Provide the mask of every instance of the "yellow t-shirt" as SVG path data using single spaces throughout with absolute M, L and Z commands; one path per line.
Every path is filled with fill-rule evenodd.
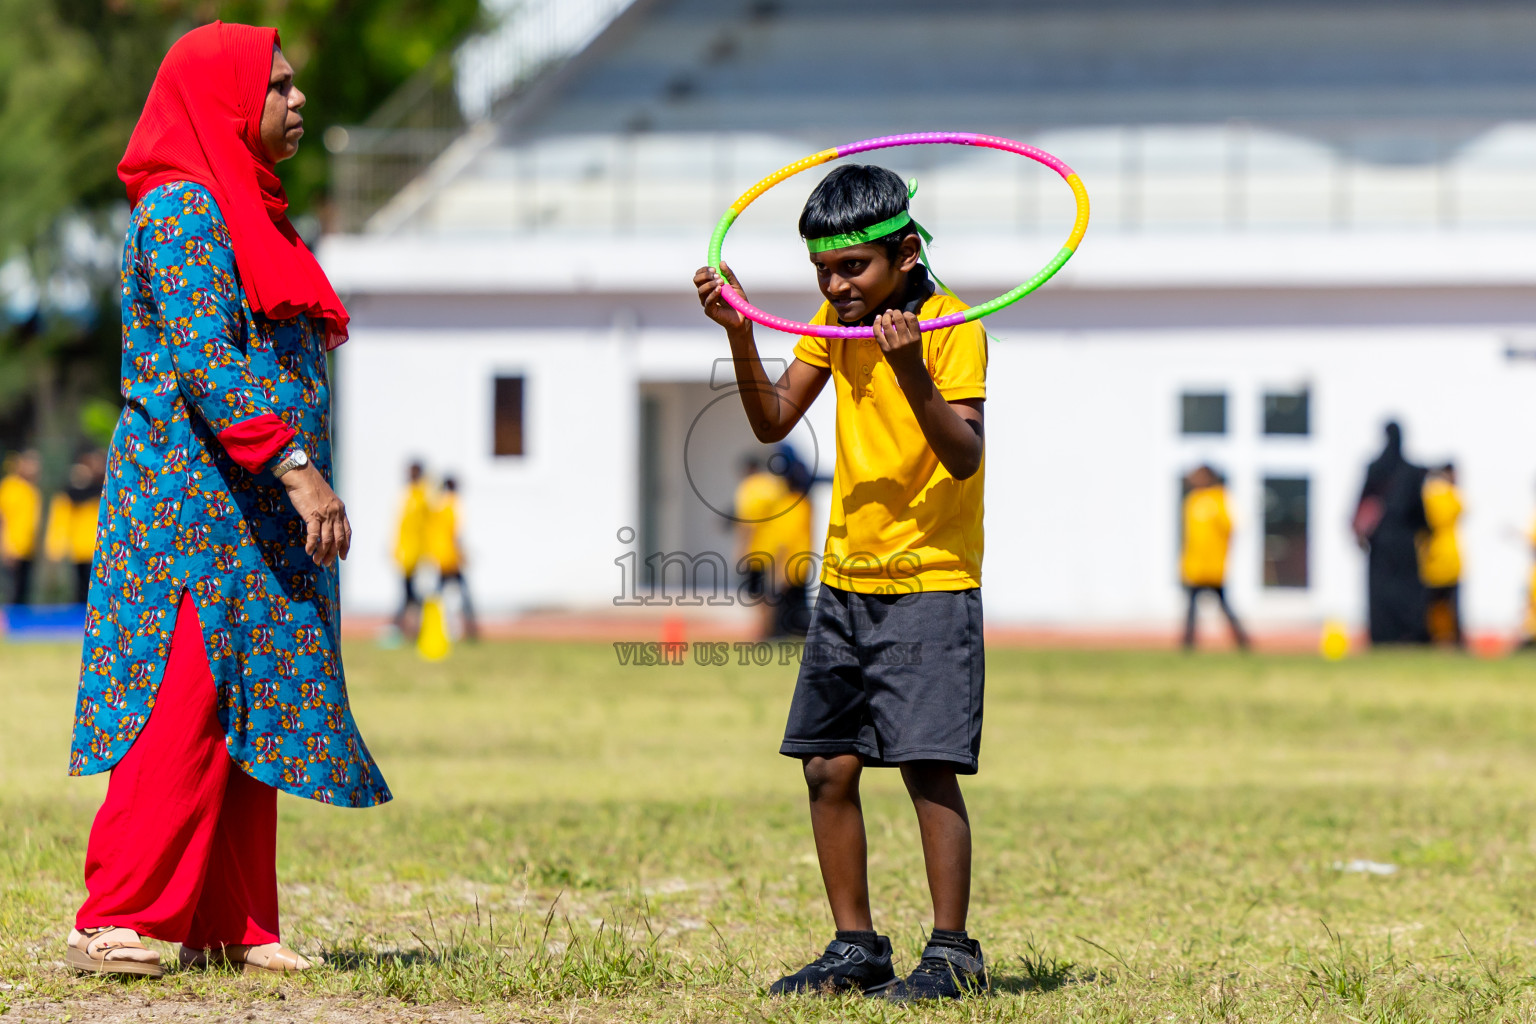
M 44 544 L 47 557 L 55 561 L 67 561 L 80 564 L 89 564 L 93 559 L 98 521 L 99 501 L 95 499 L 73 502 L 66 493 L 55 494 L 50 504 Z
M 836 462 L 831 510 L 821 578 L 826 585 L 861 593 L 970 589 L 980 586 L 983 549 L 983 491 L 985 463 L 968 480 L 955 480 L 933 452 L 875 339 L 828 339 L 802 336 L 794 348 L 797 359 L 831 371 L 836 402 Z M 979 323 L 973 322 L 924 334 L 923 357 L 940 395 L 947 401 L 986 398 L 987 338 Z M 969 308 L 954 297 L 936 291 L 921 307 L 920 318 L 931 319 Z M 836 324 L 835 314 L 825 302 L 810 323 Z
M 1528 584 L 1528 601 L 1527 634 L 1536 638 L 1536 563 L 1533 563 Z M 1532 548 L 1536 552 L 1536 521 L 1533 521 L 1527 536 Z
M 458 500 L 456 496 L 445 494 L 431 512 L 426 529 L 427 536 L 426 543 L 427 554 L 437 565 L 441 574 L 449 575 L 461 571 L 461 556 L 458 539 L 457 514 Z
M 746 550 L 741 554 L 765 553 L 777 559 L 779 520 L 790 501 L 787 486 L 781 477 L 765 471 L 757 471 L 742 479 L 734 494 L 734 514 L 746 531 Z
M 797 495 L 786 487 L 786 502 L 799 498 L 791 507 L 775 520 L 774 539 L 777 545 L 776 563 L 779 568 L 779 574 L 786 584 L 798 587 L 804 586 L 808 580 L 811 566 L 814 562 L 814 552 L 810 552 L 812 525 L 812 507 L 809 495 Z
M 1421 581 L 1428 587 L 1443 587 L 1458 584 L 1461 573 L 1461 563 L 1456 527 L 1463 509 L 1457 490 L 1449 481 L 1433 477 L 1424 484 L 1423 497 L 1426 516 L 1430 529 L 1418 537 L 1418 553 Z
M 426 485 L 422 482 L 409 486 L 404 499 L 400 515 L 395 553 L 396 562 L 405 573 L 413 573 L 422 557 L 426 539 L 425 535 L 430 511 Z
M 1224 486 L 1211 486 L 1192 490 L 1185 498 L 1183 505 L 1184 545 L 1181 562 L 1181 577 L 1187 586 L 1224 586 L 1225 570 L 1232 527 Z
M 10 558 L 26 560 L 32 558 L 36 552 L 38 531 L 42 512 L 42 498 L 40 490 L 33 484 L 18 475 L 12 474 L 0 479 L 0 554 Z

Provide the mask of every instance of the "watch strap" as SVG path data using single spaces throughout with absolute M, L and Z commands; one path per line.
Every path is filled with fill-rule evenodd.
M 302 463 L 307 461 L 307 456 L 301 444 L 291 442 L 279 451 L 271 468 L 274 475 L 280 477 L 289 471 L 297 467 Z

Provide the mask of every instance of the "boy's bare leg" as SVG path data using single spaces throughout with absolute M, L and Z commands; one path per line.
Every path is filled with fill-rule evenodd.
M 858 755 L 848 754 L 829 757 L 809 757 L 802 761 L 809 792 L 811 820 L 820 868 L 836 927 L 840 931 L 873 931 L 867 876 L 867 844 L 859 793 L 862 760 Z
M 902 763 L 901 772 L 918 817 L 927 875 L 934 911 L 934 928 L 942 930 L 965 931 L 968 911 L 971 865 L 971 831 L 966 809 L 953 765 L 939 760 Z

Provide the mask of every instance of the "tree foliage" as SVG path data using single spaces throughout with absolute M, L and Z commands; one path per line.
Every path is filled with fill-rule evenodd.
M 79 411 L 87 402 L 115 395 L 119 338 L 116 257 L 128 210 L 115 170 L 165 51 L 183 32 L 214 19 L 276 26 L 306 96 L 307 138 L 297 157 L 281 166 L 294 216 L 323 213 L 329 164 L 321 140 L 327 126 L 361 122 L 398 87 L 477 24 L 480 0 L 0 0 L 0 182 L 0 394 L 0 449 L 25 442 L 69 446 L 79 434 Z

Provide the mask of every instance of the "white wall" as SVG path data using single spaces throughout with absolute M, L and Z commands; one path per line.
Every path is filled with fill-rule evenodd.
M 988 408 L 987 554 L 984 574 L 991 622 L 1142 625 L 1171 620 L 1182 608 L 1176 573 L 1178 474 L 1208 460 L 1228 473 L 1238 526 L 1231 557 L 1230 591 L 1239 610 L 1260 623 L 1314 623 L 1326 616 L 1362 619 L 1364 562 L 1347 529 L 1367 462 L 1380 448 L 1382 422 L 1395 415 L 1404 423 L 1409 456 L 1426 462 L 1457 461 L 1467 512 L 1462 535 L 1465 562 L 1464 611 L 1472 626 L 1508 628 L 1518 621 L 1530 556 L 1507 532 L 1526 523 L 1536 505 L 1536 454 L 1528 440 L 1536 429 L 1536 364 L 1506 360 L 1504 333 L 1486 328 L 1244 329 L 1030 334 L 993 347 Z M 1310 587 L 1303 592 L 1261 587 L 1262 475 L 1310 476 Z M 1306 439 L 1261 435 L 1261 396 L 1266 387 L 1311 386 L 1312 435 Z M 1178 397 L 1183 390 L 1226 390 L 1229 434 L 1221 438 L 1180 437 Z
M 1362 617 L 1364 568 L 1346 528 L 1366 462 L 1379 447 L 1383 418 L 1402 417 L 1411 457 L 1459 463 L 1465 499 L 1466 613 L 1473 627 L 1509 627 L 1519 619 L 1529 555 L 1507 532 L 1526 523 L 1536 502 L 1535 360 L 1508 361 L 1506 347 L 1536 349 L 1536 250 L 1529 235 L 1253 236 L 1242 238 L 1095 238 L 1091 236 L 1061 280 L 987 321 L 994 335 L 989 393 L 986 584 L 990 623 L 1126 626 L 1166 625 L 1181 609 L 1175 566 L 1177 474 L 1208 459 L 1230 474 L 1239 526 L 1232 558 L 1232 592 L 1240 610 L 1257 623 L 1313 623 L 1327 616 Z M 331 238 L 321 256 L 354 311 L 353 339 L 338 352 L 338 417 L 342 483 L 358 536 L 343 588 L 348 610 L 388 610 L 398 598 L 388 550 L 404 464 L 414 454 L 462 478 L 474 594 L 492 612 L 558 606 L 610 610 L 619 585 L 620 527 L 638 527 L 638 401 L 642 383 L 710 382 L 727 350 L 719 331 L 702 318 L 686 283 L 701 253 L 689 240 L 631 239 L 597 245 L 555 237 L 535 247 L 507 243 Z M 1311 588 L 1298 595 L 1260 587 L 1260 476 L 1294 470 L 1311 477 Z M 812 284 L 790 241 L 737 247 L 758 304 L 773 311 L 807 313 L 815 307 Z M 1015 241 L 975 238 L 946 251 L 946 278 L 966 296 L 993 294 L 1023 248 Z M 527 457 L 491 458 L 491 380 L 499 371 L 527 376 Z M 1311 387 L 1313 435 L 1305 440 L 1259 436 L 1261 390 L 1304 383 Z M 1230 435 L 1222 440 L 1183 440 L 1178 434 L 1178 394 L 1189 387 L 1228 391 Z M 822 474 L 831 474 L 833 409 L 828 395 L 810 413 L 822 450 Z M 757 335 L 765 357 L 788 359 L 792 339 L 763 329 Z
M 621 332 L 470 330 L 438 332 L 360 328 L 338 352 L 341 488 L 354 528 L 354 545 L 343 578 L 343 605 L 356 612 L 392 609 L 398 601 L 399 583 L 391 555 L 406 462 L 421 457 L 434 479 L 448 472 L 458 477 L 466 533 L 467 575 L 475 597 L 490 610 L 590 604 L 616 587 L 612 553 L 615 531 L 633 521 L 636 406 L 633 341 Z M 493 378 L 499 375 L 525 376 L 525 456 L 498 458 L 492 455 Z
M 1200 461 L 1213 461 L 1229 475 L 1238 526 L 1230 570 L 1233 600 L 1256 623 L 1310 623 L 1335 614 L 1356 621 L 1362 616 L 1362 560 L 1346 528 L 1365 465 L 1378 447 L 1382 420 L 1393 414 L 1405 423 L 1409 454 L 1424 461 L 1457 460 L 1468 510 L 1463 537 L 1467 566 L 1466 615 L 1476 627 L 1508 627 L 1517 622 L 1528 555 L 1506 532 L 1524 525 L 1535 505 L 1536 364 L 1506 360 L 1504 333 L 1488 328 L 1243 329 L 1022 333 L 993 344 L 989 391 L 986 584 L 990 622 L 1147 626 L 1179 615 L 1175 562 L 1177 475 Z M 710 332 L 414 331 L 367 328 L 340 351 L 342 481 L 357 536 L 345 583 L 345 601 L 352 610 L 382 610 L 395 602 L 397 586 L 388 557 L 403 465 L 413 454 L 461 479 L 472 585 L 488 610 L 608 606 L 617 590 L 620 527 L 638 525 L 637 400 L 641 379 L 689 380 L 687 418 L 715 394 L 705 386 L 719 350 Z M 1311 478 L 1310 587 L 1304 592 L 1261 587 L 1260 477 L 1295 472 Z M 491 379 L 500 372 L 526 375 L 528 456 L 498 459 L 490 455 Z M 1312 389 L 1312 434 L 1305 439 L 1261 435 L 1261 392 L 1301 384 Z M 1221 389 L 1229 395 L 1227 436 L 1189 439 L 1179 434 L 1178 396 L 1186 389 Z M 738 440 L 728 416 L 708 453 L 716 486 L 728 486 Z M 830 473 L 831 396 L 814 407 L 812 419 Z M 692 491 L 684 487 L 671 514 L 713 521 Z M 694 522 L 686 543 L 714 545 L 726 541 Z
M 729 524 L 711 512 L 685 483 L 682 442 L 689 426 L 716 398 L 694 441 L 694 468 L 703 497 L 728 510 L 741 454 L 754 445 L 730 386 L 730 371 L 717 330 L 645 330 L 621 315 L 609 330 L 487 329 L 448 325 L 430 330 L 363 321 L 338 353 L 338 450 L 342 490 L 355 532 L 352 554 L 345 566 L 342 600 L 349 611 L 375 613 L 394 609 L 401 589 L 391 556 L 406 464 L 420 457 L 434 482 L 449 473 L 459 480 L 469 583 L 478 606 L 489 612 L 525 611 L 548 607 L 609 608 L 621 589 L 617 559 L 635 546 L 619 539 L 620 530 L 639 528 L 638 428 L 641 382 L 662 382 L 658 392 L 674 398 L 661 456 L 673 494 L 665 513 L 678 518 L 677 529 L 662 532 L 663 547 L 731 552 Z M 491 455 L 493 378 L 499 375 L 525 377 L 525 457 Z M 833 407 L 830 399 L 818 404 L 789 440 L 809 463 L 820 444 L 821 475 L 832 474 Z M 790 338 L 763 340 L 763 355 L 782 363 L 790 357 Z M 825 496 L 821 496 L 817 530 L 825 529 Z

